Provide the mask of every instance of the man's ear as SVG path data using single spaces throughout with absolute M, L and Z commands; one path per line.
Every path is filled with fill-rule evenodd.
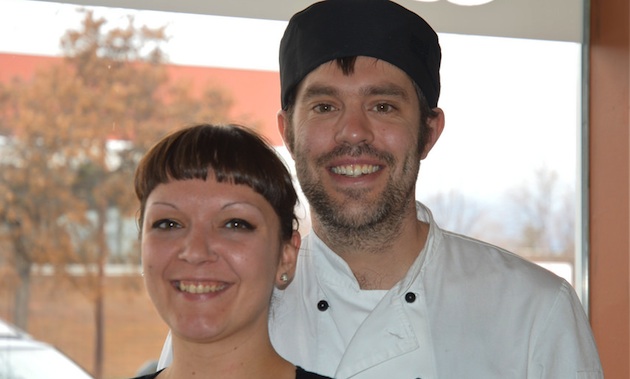
M 434 108 L 433 111 L 437 113 L 435 116 L 428 118 L 427 122 L 428 126 L 428 132 L 425 137 L 426 139 L 424 146 L 424 149 L 421 153 L 420 159 L 425 159 L 428 155 L 431 150 L 434 146 L 442 133 L 445 125 L 445 118 L 443 110 L 440 108 Z
M 290 128 L 288 116 L 287 111 L 280 109 L 277 113 L 277 122 L 278 130 L 284 142 L 284 144 L 291 155 L 294 159 L 293 152 L 293 148 L 292 133 L 289 132 Z
M 283 289 L 287 287 L 293 279 L 295 275 L 298 256 L 301 243 L 301 237 L 299 231 L 294 231 L 290 240 L 283 243 L 281 255 L 276 276 L 276 285 L 279 289 Z

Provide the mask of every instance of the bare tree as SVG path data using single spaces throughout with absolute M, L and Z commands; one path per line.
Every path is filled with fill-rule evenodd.
M 541 166 L 534 173 L 533 180 L 517 188 L 512 189 L 508 194 L 513 210 L 512 214 L 519 227 L 519 246 L 537 256 L 552 255 L 568 255 L 573 253 L 574 246 L 575 214 L 575 190 L 571 188 L 563 188 L 557 172 Z
M 164 66 L 165 58 L 160 45 L 166 40 L 164 28 L 152 29 L 135 26 L 131 17 L 126 27 L 105 31 L 106 20 L 95 18 L 91 12 L 86 12 L 81 29 L 68 31 L 61 41 L 65 57 L 64 62 L 39 72 L 29 81 L 16 80 L 0 89 L 0 133 L 4 133 L 0 154 L 0 237 L 9 242 L 12 254 L 4 258 L 15 268 L 20 284 L 15 294 L 14 322 L 26 330 L 32 265 L 51 265 L 60 279 L 75 280 L 65 269 L 71 264 L 82 265 L 87 281 L 76 286 L 94 302 L 96 331 L 94 375 L 100 379 L 103 370 L 104 286 L 104 269 L 111 253 L 105 226 L 112 222 L 110 214 L 131 217 L 136 208 L 132 192 L 132 176 L 138 158 L 159 135 L 192 121 L 220 122 L 226 120 L 230 104 L 228 96 L 209 87 L 199 99 L 192 96 L 187 86 L 170 82 Z M 111 142 L 128 141 L 124 148 L 113 152 Z
M 477 203 L 464 195 L 462 192 L 456 189 L 452 189 L 447 192 L 438 192 L 428 197 L 425 202 L 433 210 L 435 218 L 442 228 L 461 234 L 472 235 L 478 234 L 480 230 L 484 229 L 481 209 Z

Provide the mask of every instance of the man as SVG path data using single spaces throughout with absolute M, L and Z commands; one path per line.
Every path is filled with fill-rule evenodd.
M 439 229 L 427 207 L 415 201 L 415 185 L 420 164 L 437 141 L 444 127 L 444 112 L 437 106 L 440 88 L 439 70 L 441 54 L 437 35 L 422 18 L 395 3 L 384 0 L 330 0 L 314 4 L 291 18 L 280 46 L 280 66 L 282 109 L 278 115 L 279 129 L 296 163 L 297 176 L 311 208 L 313 232 L 304 239 L 293 284 L 283 291 L 277 291 L 270 322 L 271 341 L 282 356 L 307 370 L 338 378 L 425 378 L 603 378 L 602 369 L 588 321 L 575 293 L 566 281 L 515 255 L 479 241 Z
M 480 242 L 440 230 L 425 207 L 414 200 L 419 165 L 437 141 L 444 126 L 444 113 L 437 107 L 440 85 L 439 75 L 440 51 L 437 34 L 419 16 L 392 2 L 381 0 L 333 0 L 316 4 L 295 15 L 289 23 L 280 47 L 280 69 L 283 110 L 278 115 L 280 130 L 295 160 L 298 179 L 311 207 L 313 231 L 304 241 L 295 280 L 277 299 L 272 321 L 272 339 L 280 354 L 307 369 L 338 378 L 546 378 L 601 377 L 601 367 L 588 322 L 573 289 L 562 279 L 512 254 Z

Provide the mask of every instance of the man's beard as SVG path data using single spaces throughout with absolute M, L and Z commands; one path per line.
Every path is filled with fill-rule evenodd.
M 409 206 L 414 204 L 415 194 L 415 185 L 419 168 L 420 156 L 414 155 L 405 158 L 400 179 L 392 179 L 391 172 L 386 186 L 376 201 L 371 201 L 364 199 L 364 195 L 369 190 L 359 189 L 347 189 L 343 191 L 345 198 L 351 203 L 355 204 L 354 209 L 350 208 L 346 202 L 338 202 L 326 193 L 321 181 L 307 166 L 303 157 L 296 156 L 296 170 L 301 187 L 313 211 L 312 215 L 321 225 L 323 229 L 319 233 L 332 244 L 353 249 L 380 251 L 401 232 L 402 227 L 401 222 L 407 214 Z M 366 146 L 357 148 L 341 147 L 329 154 L 316 160 L 315 169 L 321 169 L 331 158 L 342 155 L 355 156 L 363 155 L 374 156 L 386 162 L 390 168 L 395 166 L 395 159 L 391 154 L 375 152 L 371 147 Z

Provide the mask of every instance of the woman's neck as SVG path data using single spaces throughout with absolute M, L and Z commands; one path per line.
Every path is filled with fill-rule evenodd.
M 226 341 L 220 341 L 209 343 L 201 343 L 182 340 L 173 335 L 173 363 L 159 375 L 157 379 L 197 379 L 201 378 L 216 379 L 264 378 L 275 379 L 295 379 L 295 366 L 281 357 L 273 348 L 268 338 L 250 338 L 238 344 Z

